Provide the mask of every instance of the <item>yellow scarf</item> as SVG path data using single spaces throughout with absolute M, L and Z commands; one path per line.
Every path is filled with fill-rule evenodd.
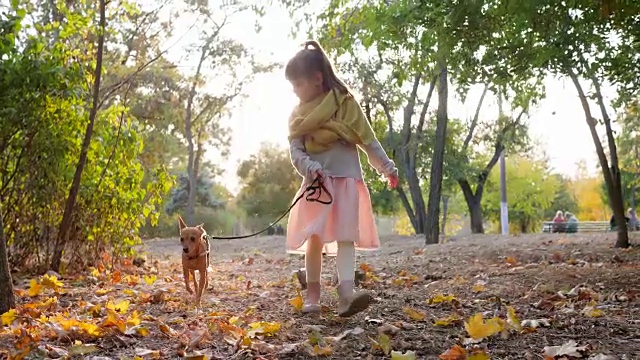
M 312 153 L 318 153 L 329 149 L 332 144 L 341 139 L 349 143 L 359 145 L 367 145 L 375 139 L 375 135 L 361 108 L 352 96 L 348 94 L 342 94 L 333 89 L 323 97 L 298 105 L 294 110 L 289 120 L 289 139 L 304 137 L 306 151 Z

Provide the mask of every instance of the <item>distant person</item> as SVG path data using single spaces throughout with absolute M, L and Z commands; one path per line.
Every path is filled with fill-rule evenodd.
M 553 218 L 552 231 L 554 233 L 561 233 L 565 232 L 565 219 L 562 210 L 558 210 L 556 213 L 555 217 Z
M 631 231 L 635 231 L 640 230 L 640 222 L 634 209 L 633 208 L 629 208 L 627 212 L 627 216 L 629 217 L 628 224 L 629 228 Z
M 573 214 L 569 212 L 566 212 L 565 214 L 566 228 L 566 232 L 569 233 L 576 233 L 578 228 L 578 221 L 577 217 Z
M 617 230 L 617 225 L 614 214 L 612 215 L 609 222 L 610 226 L 610 230 L 613 231 Z M 627 227 L 629 227 L 630 219 L 629 217 L 625 216 L 625 221 L 627 225 Z
M 369 162 L 378 172 L 386 177 L 391 188 L 396 188 L 398 181 L 398 171 L 381 146 L 360 106 L 346 85 L 337 77 L 330 61 L 321 46 L 316 41 L 307 41 L 304 46 L 286 65 L 285 75 L 300 101 L 291 114 L 289 121 L 290 156 L 293 166 L 304 179 L 297 197 L 319 176 L 334 200 L 331 204 L 303 201 L 293 208 L 289 216 L 286 241 L 286 248 L 289 253 L 305 253 L 307 292 L 302 311 L 306 313 L 319 312 L 321 288 L 320 281 L 323 248 L 331 255 L 337 253 L 336 263 L 338 275 L 338 315 L 345 317 L 353 315 L 366 309 L 372 300 L 367 291 L 355 291 L 355 249 L 376 249 L 380 246 L 369 193 L 364 182 L 358 152 L 358 147 L 366 152 Z

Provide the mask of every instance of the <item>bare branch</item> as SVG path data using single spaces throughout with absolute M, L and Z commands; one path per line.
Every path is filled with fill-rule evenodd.
M 483 92 L 480 98 L 473 118 L 469 128 L 469 131 L 464 141 L 462 149 L 462 153 L 466 153 L 469 145 L 473 137 L 473 134 L 478 123 L 480 110 L 482 106 L 485 97 L 487 93 L 489 88 L 489 84 L 487 83 L 484 88 Z
M 422 77 L 422 73 L 418 73 L 414 75 L 414 79 L 413 83 L 412 90 L 408 99 L 407 104 L 404 109 L 404 121 L 402 131 L 402 146 L 405 147 L 407 146 L 410 140 L 411 136 L 411 120 L 415 111 L 415 106 L 417 97 L 417 93 Z
M 426 116 L 431 99 L 437 82 L 438 76 L 434 76 L 430 83 L 428 93 L 422 108 L 416 131 L 419 134 L 423 132 Z

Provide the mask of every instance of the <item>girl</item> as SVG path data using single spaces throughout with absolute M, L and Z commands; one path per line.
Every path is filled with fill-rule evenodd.
M 379 241 L 368 191 L 363 179 L 357 146 L 365 151 L 372 166 L 387 178 L 390 188 L 396 188 L 398 180 L 397 169 L 382 148 L 363 112 L 344 82 L 338 79 L 328 58 L 321 46 L 316 41 L 308 41 L 304 46 L 287 64 L 285 74 L 300 102 L 293 112 L 289 120 L 290 155 L 293 166 L 304 179 L 297 196 L 318 176 L 322 177 L 323 183 L 334 199 L 330 205 L 313 202 L 302 201 L 291 211 L 288 223 L 286 244 L 288 253 L 305 253 L 305 261 L 308 291 L 302 311 L 308 313 L 320 311 L 320 281 L 323 248 L 328 255 L 337 255 L 338 285 L 339 304 L 337 313 L 341 316 L 350 316 L 368 308 L 371 299 L 368 292 L 354 292 L 355 249 L 373 250 L 379 248 Z

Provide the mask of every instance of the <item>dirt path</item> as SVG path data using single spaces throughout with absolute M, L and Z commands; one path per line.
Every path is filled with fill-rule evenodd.
M 288 280 L 292 271 L 304 266 L 303 257 L 284 254 L 284 239 L 280 237 L 264 237 L 246 240 L 214 243 L 212 281 L 218 292 L 210 297 L 214 308 L 237 314 L 253 307 L 259 310 L 259 319 L 282 322 L 286 334 L 264 340 L 270 344 L 283 345 L 306 341 L 309 329 L 321 328 L 321 336 L 336 336 L 348 329 L 361 328 L 369 338 L 377 339 L 379 327 L 392 324 L 401 329 L 391 338 L 391 347 L 400 351 L 414 350 L 419 358 L 435 358 L 467 335 L 462 321 L 454 320 L 450 326 L 434 327 L 434 320 L 455 316 L 465 320 L 475 313 L 483 312 L 487 318 L 496 315 L 505 317 L 505 304 L 511 304 L 520 320 L 546 319 L 550 326 L 513 334 L 505 339 L 498 335 L 485 340 L 478 345 L 497 359 L 541 359 L 544 346 L 558 346 L 574 339 L 579 346 L 586 346 L 584 354 L 613 354 L 619 359 L 640 359 L 640 275 L 640 258 L 638 249 L 622 250 L 611 248 L 613 234 L 563 236 L 546 234 L 508 237 L 486 235 L 455 240 L 442 244 L 424 247 L 422 238 L 390 237 L 383 239 L 383 248 L 377 252 L 358 254 L 358 262 L 365 270 L 370 268 L 369 279 L 362 286 L 374 292 L 377 302 L 365 313 L 346 320 L 334 316 L 336 299 L 333 289 L 329 288 L 334 271 L 333 258 L 326 259 L 324 273 L 328 290 L 324 294 L 324 304 L 328 306 L 327 311 L 318 317 L 298 315 L 286 300 L 295 296 L 294 286 Z M 333 358 L 382 358 L 382 351 L 372 351 L 371 341 L 360 335 L 345 338 L 332 346 Z M 177 262 L 180 248 L 177 239 L 148 240 L 144 245 L 151 258 Z M 426 301 L 437 294 L 453 294 L 456 300 L 443 305 L 429 306 Z M 280 353 L 277 358 L 303 359 L 309 356 L 305 352 Z M 406 307 L 425 315 L 424 320 L 414 321 L 422 315 L 410 316 Z M 601 311 L 588 312 L 591 304 Z
M 91 349 L 86 359 L 179 359 L 196 351 L 211 359 L 307 359 L 317 356 L 330 359 L 438 359 L 441 354 L 449 354 L 442 359 L 472 359 L 459 353 L 489 355 L 491 359 L 545 359 L 545 354 L 557 354 L 546 359 L 640 360 L 640 248 L 612 249 L 612 234 L 562 236 L 543 234 L 514 237 L 474 236 L 424 248 L 422 238 L 385 237 L 381 251 L 358 254 L 358 264 L 365 277 L 360 286 L 372 292 L 375 301 L 368 310 L 351 318 L 338 318 L 335 313 L 337 299 L 333 285 L 334 258 L 325 258 L 323 312 L 314 316 L 297 312 L 299 284 L 292 278 L 292 272 L 304 266 L 303 257 L 285 254 L 283 237 L 265 237 L 235 241 L 221 241 L 213 244 L 211 280 L 212 288 L 204 296 L 202 309 L 197 310 L 185 290 L 179 260 L 181 248 L 177 238 L 148 240 L 141 246 L 147 261 L 142 265 L 130 261 L 115 269 L 97 269 L 86 275 L 62 277 L 62 286 L 39 279 L 42 289 L 32 297 L 27 288 L 19 289 L 17 317 L 0 334 L 0 360 L 3 347 L 17 346 L 31 358 L 58 357 L 65 352 Z M 640 243 L 636 233 L 632 242 Z

